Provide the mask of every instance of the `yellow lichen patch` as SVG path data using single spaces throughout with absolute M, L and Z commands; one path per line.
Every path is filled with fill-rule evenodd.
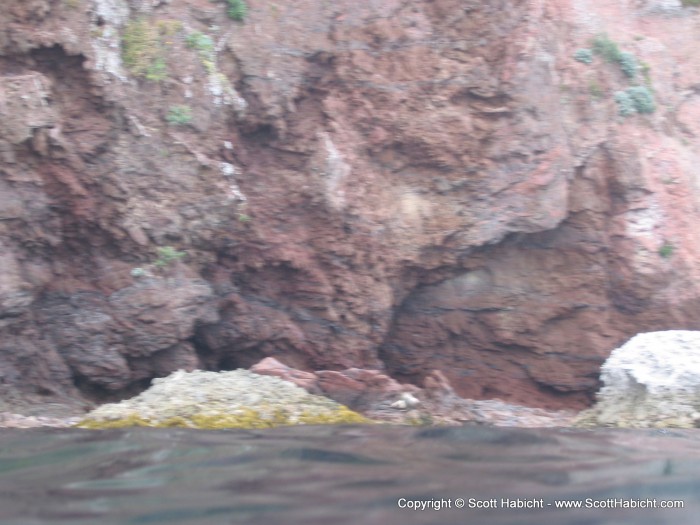
M 279 424 L 262 416 L 258 411 L 251 409 L 245 409 L 236 414 L 224 413 L 195 414 L 191 418 L 192 423 L 195 428 L 206 429 L 212 429 L 239 428 L 249 429 L 270 428 Z
M 153 426 L 153 423 L 149 420 L 142 418 L 135 414 L 130 415 L 130 416 L 118 419 L 100 421 L 91 418 L 87 418 L 78 422 L 75 426 L 79 428 L 92 429 L 113 429 L 131 427 L 148 427 Z
M 298 418 L 299 424 L 319 425 L 320 424 L 363 424 L 372 423 L 372 421 L 344 406 L 340 406 L 337 410 L 320 413 L 309 411 L 303 412 Z
M 141 427 L 168 428 L 178 427 L 214 430 L 232 428 L 251 429 L 270 428 L 278 426 L 286 426 L 298 424 L 315 425 L 338 424 L 368 424 L 372 421 L 342 405 L 338 409 L 319 412 L 311 410 L 305 412 L 295 417 L 291 417 L 286 411 L 278 409 L 271 415 L 266 415 L 257 410 L 249 409 L 243 409 L 236 413 L 207 413 L 195 414 L 188 418 L 179 416 L 161 420 L 148 420 L 135 415 L 119 419 L 104 420 L 86 419 L 79 422 L 76 426 L 80 428 L 93 429 L 111 429 L 137 426 Z
M 147 426 L 154 426 L 160 428 L 174 428 L 179 427 L 190 428 L 193 426 L 190 421 L 183 417 L 177 416 L 179 417 L 174 417 L 161 421 L 153 422 Z

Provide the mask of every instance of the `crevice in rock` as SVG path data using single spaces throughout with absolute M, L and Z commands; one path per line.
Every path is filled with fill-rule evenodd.
M 396 306 L 385 338 L 377 353 L 390 376 L 399 381 L 419 385 L 430 370 L 437 369 L 445 372 L 459 394 L 479 399 L 495 396 L 512 402 L 557 408 L 576 405 L 581 407 L 590 401 L 598 383 L 581 375 L 587 368 L 597 368 L 602 360 L 582 353 L 581 363 L 566 364 L 567 360 L 547 355 L 558 348 L 554 334 L 567 332 L 562 328 L 602 314 L 595 305 L 604 303 L 605 298 L 579 292 L 577 286 L 572 287 L 572 300 L 559 303 L 547 299 L 549 274 L 537 275 L 544 261 L 562 260 L 561 264 L 572 257 L 589 257 L 578 252 L 571 232 L 573 218 L 569 218 L 553 229 L 535 233 L 511 233 L 498 244 L 473 250 L 458 266 L 442 268 L 439 279 L 418 271 L 412 279 L 413 289 Z M 508 273 L 514 271 L 507 261 L 513 261 L 529 279 L 522 282 Z M 533 376 L 523 373 L 523 364 L 541 370 Z M 548 373 L 551 361 L 564 363 Z M 548 383 L 546 374 L 554 374 Z
M 152 381 L 156 376 L 141 379 L 130 384 L 124 388 L 116 390 L 111 390 L 96 384 L 86 377 L 75 373 L 74 378 L 74 385 L 84 398 L 90 402 L 95 404 L 99 404 L 117 402 L 134 397 L 150 387 Z
M 213 368 L 214 371 L 226 371 L 235 370 L 240 368 L 247 369 L 261 361 L 263 358 L 268 357 L 257 346 L 240 351 L 232 352 L 233 353 L 221 357 L 216 367 Z

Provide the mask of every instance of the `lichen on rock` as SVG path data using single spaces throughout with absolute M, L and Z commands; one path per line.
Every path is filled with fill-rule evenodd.
M 242 369 L 218 373 L 201 371 L 188 372 L 178 371 L 165 378 L 155 379 L 151 388 L 134 398 L 117 403 L 104 405 L 91 412 L 76 426 L 91 429 L 120 428 L 134 426 L 157 427 L 179 427 L 205 429 L 244 428 L 265 428 L 285 425 L 316 424 L 368 423 L 368 419 L 340 404 L 323 397 L 310 394 L 293 384 L 273 377 L 257 375 Z

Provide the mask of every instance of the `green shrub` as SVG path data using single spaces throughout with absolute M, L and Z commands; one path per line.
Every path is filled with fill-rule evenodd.
M 166 119 L 170 124 L 174 125 L 178 125 L 182 126 L 190 124 L 192 120 L 191 107 L 184 105 L 171 106 L 166 117 Z
M 624 117 L 637 113 L 652 113 L 656 109 L 653 95 L 647 87 L 643 86 L 633 86 L 624 91 L 619 91 L 615 93 L 615 100 L 618 105 L 619 114 Z
M 592 43 L 593 51 L 609 62 L 614 62 L 619 64 L 622 71 L 628 78 L 633 79 L 637 76 L 637 72 L 641 69 L 646 86 L 637 85 L 615 93 L 614 98 L 617 104 L 619 114 L 624 117 L 637 113 L 653 113 L 656 108 L 652 92 L 647 86 L 651 86 L 650 69 L 648 64 L 643 62 L 641 65 L 633 54 L 621 51 L 615 42 L 610 39 L 606 34 L 596 36 Z M 700 4 L 700 0 L 696 1 Z
M 669 243 L 664 243 L 664 245 L 660 247 L 658 251 L 659 255 L 663 258 L 670 258 L 672 255 L 675 249 L 673 245 Z
M 154 263 L 156 267 L 162 268 L 169 265 L 178 260 L 183 258 L 186 254 L 186 252 L 179 251 L 175 250 L 172 246 L 167 246 L 163 247 L 157 247 L 158 259 Z
M 227 12 L 229 17 L 234 20 L 240 21 L 244 20 L 247 14 L 248 9 L 247 5 L 244 0 L 227 0 L 228 6 Z
M 593 52 L 589 49 L 583 48 L 578 50 L 573 54 L 574 59 L 580 62 L 587 64 L 591 64 L 593 60 Z
M 629 94 L 625 91 L 619 91 L 615 93 L 614 98 L 618 106 L 618 111 L 620 115 L 624 117 L 629 116 L 633 114 L 637 111 L 633 100 Z
M 637 112 L 642 113 L 650 113 L 654 112 L 656 108 L 652 92 L 645 86 L 634 86 L 627 89 L 626 92 L 633 102 Z
M 186 39 L 186 43 L 188 47 L 197 51 L 202 64 L 206 70 L 211 76 L 216 70 L 215 60 L 216 61 L 215 47 L 213 39 L 207 35 L 200 32 L 195 32 L 188 35 Z
M 636 57 L 631 53 L 621 51 L 616 43 L 610 39 L 607 35 L 603 34 L 596 37 L 592 42 L 593 48 L 593 52 L 601 56 L 610 63 L 618 63 L 623 73 L 629 78 L 635 78 L 639 67 Z
M 615 63 L 620 61 L 621 54 L 622 54 L 617 44 L 609 38 L 605 33 L 597 36 L 592 42 L 593 52 L 602 57 L 607 61 L 611 63 Z
M 199 32 L 193 32 L 188 35 L 185 40 L 187 47 L 197 50 L 199 52 L 208 54 L 214 51 L 214 43 L 211 37 L 203 33 Z
M 148 67 L 145 73 L 146 80 L 154 82 L 159 82 L 166 79 L 168 75 L 167 66 L 164 58 L 159 57 Z
M 700 6 L 700 0 L 682 0 L 682 5 L 685 6 Z
M 130 22 L 126 27 L 122 41 L 122 57 L 125 65 L 132 74 L 150 81 L 161 81 L 167 77 L 167 67 L 165 61 L 164 52 L 158 29 L 143 18 Z
M 621 69 L 625 75 L 629 78 L 635 78 L 639 66 L 635 57 L 632 53 L 625 52 L 620 53 L 619 62 Z

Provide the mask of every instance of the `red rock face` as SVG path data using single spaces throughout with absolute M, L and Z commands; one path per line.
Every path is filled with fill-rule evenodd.
M 222 5 L 202 0 L 181 0 L 139 10 L 126 2 L 56 3 L 6 1 L 0 11 L 0 282 L 0 384 L 50 393 L 116 395 L 173 369 L 248 367 L 269 355 L 302 370 L 376 369 L 417 385 L 434 368 L 443 372 L 459 394 L 552 408 L 585 406 L 597 388 L 599 367 L 610 351 L 636 332 L 671 328 L 700 329 L 700 266 L 698 156 L 700 70 L 695 59 L 698 11 L 651 1 L 628 5 L 560 0 L 476 2 L 436 1 L 250 3 L 244 23 L 230 22 Z M 618 66 L 597 57 L 590 66 L 572 59 L 575 51 L 603 32 L 647 66 L 637 79 L 652 86 L 658 110 L 621 119 L 613 95 L 631 85 Z M 137 77 L 122 64 L 120 53 L 129 18 L 147 20 L 167 74 L 159 82 Z M 187 252 L 183 259 L 157 266 L 159 246 Z M 202 51 L 187 42 L 195 31 L 211 36 L 216 48 Z M 189 106 L 191 121 L 177 125 L 167 117 L 176 106 Z

